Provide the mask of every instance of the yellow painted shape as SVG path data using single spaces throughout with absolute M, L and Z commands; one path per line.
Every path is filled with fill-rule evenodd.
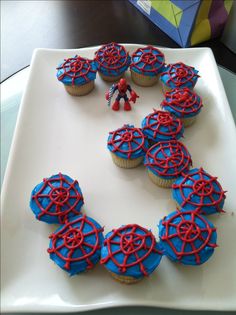
M 233 4 L 233 0 L 225 0 L 224 3 L 225 8 L 228 13 L 228 15 L 231 9 Z
M 181 8 L 180 8 L 174 4 L 169 0 L 151 0 L 152 6 L 155 10 L 167 20 L 175 27 L 178 28 L 182 17 L 183 12 Z
M 211 35 L 211 29 L 208 17 L 209 12 L 212 2 L 212 0 L 203 0 L 201 4 L 198 13 L 193 30 L 191 37 L 191 46 L 196 45 L 196 44 L 207 40 L 210 39 Z

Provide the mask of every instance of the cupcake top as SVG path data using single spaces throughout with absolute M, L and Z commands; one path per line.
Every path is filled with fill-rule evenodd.
M 173 116 L 168 112 L 163 111 L 154 109 L 154 112 L 150 114 L 143 119 L 142 124 L 143 133 L 150 139 L 156 142 L 168 140 L 178 139 L 182 137 L 183 135 L 184 129 L 181 121 Z
M 130 64 L 131 59 L 128 53 L 122 45 L 113 42 L 102 46 L 95 54 L 96 54 L 95 59 L 97 61 L 98 65 L 98 71 L 107 76 L 117 76 L 121 74 L 126 71 Z
M 172 140 L 170 141 L 163 141 L 156 144 L 151 147 L 147 152 L 145 157 L 144 164 L 151 172 L 160 177 L 166 179 L 173 179 L 179 176 L 183 172 L 187 172 L 192 164 L 191 156 L 186 147 L 180 142 L 176 140 Z
M 36 217 L 36 219 L 49 223 L 64 223 L 67 219 L 76 215 L 80 214 L 80 210 L 84 202 L 81 190 L 77 181 L 73 179 L 66 175 L 60 173 L 47 178 L 43 179 L 43 181 L 34 188 L 31 195 L 30 206 Z
M 119 275 L 130 276 L 136 278 L 140 278 L 144 276 L 149 276 L 159 264 L 162 256 L 162 252 L 159 245 L 156 241 L 152 232 L 136 224 L 129 224 L 113 230 L 105 236 L 104 244 L 101 250 L 101 264 L 104 264 L 109 271 Z
M 83 85 L 91 81 L 95 80 L 96 76 L 97 68 L 97 64 L 95 61 L 84 58 L 81 57 L 76 55 L 75 57 L 64 59 L 64 62 L 60 64 L 57 68 L 57 76 L 58 80 L 62 82 L 63 84 L 73 86 L 78 86 Z
M 126 125 L 123 126 L 123 127 L 109 133 L 108 142 L 107 146 L 109 150 L 119 157 L 126 159 L 134 159 L 145 155 L 145 154 L 148 149 L 148 141 L 140 128 L 136 128 L 132 125 Z
M 184 118 L 196 116 L 201 110 L 202 106 L 202 101 L 200 97 L 194 92 L 188 88 L 176 88 L 168 92 L 165 93 L 165 99 L 161 102 L 161 107 L 167 111 L 168 111 L 174 115 L 179 118 Z
M 210 214 L 218 212 L 223 212 L 222 208 L 224 204 L 225 198 L 225 192 L 222 188 L 220 184 L 217 180 L 217 177 L 213 177 L 201 168 L 195 168 L 180 176 L 175 182 L 172 186 L 172 195 L 174 199 L 180 205 L 183 210 L 197 210 L 205 214 Z
M 198 72 L 195 68 L 187 65 L 181 62 L 176 63 L 167 65 L 165 69 L 163 71 L 160 78 L 163 83 L 168 87 L 173 89 L 174 88 L 179 87 L 183 88 L 184 87 L 193 88 L 195 85 L 199 77 Z
M 100 260 L 100 250 L 104 239 L 102 234 L 103 228 L 93 219 L 84 215 L 79 215 L 67 221 L 66 224 L 60 227 L 53 233 L 49 236 L 50 240 L 48 251 L 52 260 L 60 267 L 71 275 L 80 273 L 90 269 Z
M 216 246 L 217 248 L 216 242 L 217 236 L 216 229 L 212 223 L 204 217 L 195 212 L 189 211 L 184 212 L 180 211 L 175 211 L 162 219 L 159 224 L 159 235 L 164 252 L 168 257 L 174 261 L 180 262 L 187 265 L 199 265 L 208 260 L 213 253 Z
M 149 45 L 143 48 L 139 48 L 132 54 L 132 58 L 130 68 L 133 71 L 143 75 L 150 76 L 155 76 L 161 72 L 163 68 L 164 64 L 164 55 L 160 50 Z

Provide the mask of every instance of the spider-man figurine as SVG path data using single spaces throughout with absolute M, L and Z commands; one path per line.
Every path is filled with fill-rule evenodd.
M 123 98 L 125 102 L 124 105 L 124 109 L 125 111 L 129 111 L 132 109 L 130 103 L 131 102 L 135 103 L 137 98 L 139 98 L 139 97 L 134 90 L 132 90 L 130 85 L 128 84 L 127 83 L 126 79 L 122 78 L 123 79 L 120 79 L 118 83 L 113 84 L 109 90 L 109 91 L 106 92 L 106 99 L 108 102 L 108 106 L 110 106 L 111 100 L 116 90 L 117 91 L 118 89 L 118 94 L 114 103 L 113 102 L 112 108 L 114 111 L 118 111 L 120 108 L 120 99 Z M 127 89 L 130 93 L 130 99 L 128 99 L 127 94 Z

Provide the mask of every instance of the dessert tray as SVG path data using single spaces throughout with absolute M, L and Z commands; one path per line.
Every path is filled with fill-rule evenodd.
M 100 264 L 93 271 L 78 276 L 70 277 L 50 260 L 47 251 L 49 241 L 48 236 L 56 227 L 35 220 L 29 206 L 29 199 L 32 188 L 45 177 L 61 172 L 77 179 L 82 187 L 85 203 L 82 211 L 96 220 L 105 228 L 104 233 L 123 224 L 136 223 L 151 229 L 155 236 L 158 236 L 157 224 L 162 217 L 175 210 L 175 204 L 171 197 L 171 190 L 156 187 L 149 179 L 143 166 L 133 169 L 125 170 L 115 166 L 106 147 L 108 132 L 128 123 L 139 127 L 143 118 L 154 108 L 158 109 L 163 97 L 160 85 L 144 88 L 132 84 L 140 97 L 130 113 L 122 110 L 114 112 L 107 106 L 104 93 L 111 85 L 102 81 L 98 74 L 95 84 L 95 88 L 89 95 L 81 97 L 69 96 L 56 78 L 56 68 L 60 60 L 78 54 L 92 59 L 98 47 L 64 50 L 36 49 L 33 55 L 27 87 L 23 96 L 2 191 L 2 284 L 2 312 L 74 312 L 118 306 L 137 305 L 200 310 L 236 310 L 236 248 L 235 244 L 236 214 L 235 180 L 236 176 L 236 131 L 230 109 L 212 52 L 208 48 L 174 49 L 161 48 L 168 63 L 181 61 L 198 69 L 201 76 L 194 90 L 203 98 L 204 106 L 195 124 L 186 129 L 183 142 L 188 148 L 193 158 L 193 167 L 202 167 L 218 177 L 224 189 L 228 191 L 224 208 L 227 213 L 211 216 L 210 219 L 218 230 L 218 247 L 211 260 L 202 266 L 194 267 L 175 264 L 164 257 L 159 267 L 150 277 L 134 285 L 125 285 L 114 281 Z M 141 46 L 129 44 L 125 47 L 131 53 Z M 126 78 L 130 81 L 130 75 L 127 71 Z

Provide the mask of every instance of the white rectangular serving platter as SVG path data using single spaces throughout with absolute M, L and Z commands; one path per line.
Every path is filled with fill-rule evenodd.
M 92 59 L 98 47 L 64 50 L 37 49 L 33 55 L 28 83 L 22 101 L 2 191 L 2 312 L 75 312 L 116 306 L 139 305 L 198 310 L 236 310 L 236 218 L 235 214 L 236 208 L 236 134 L 233 119 L 212 51 L 208 48 L 176 49 L 162 48 L 168 63 L 181 61 L 198 69 L 201 76 L 195 89 L 203 98 L 204 106 L 195 124 L 187 129 L 183 141 L 191 153 L 194 167 L 203 167 L 210 173 L 217 176 L 224 189 L 228 191 L 225 206 L 226 214 L 208 217 L 218 229 L 218 246 L 214 255 L 206 264 L 197 267 L 183 266 L 171 262 L 164 257 L 158 269 L 148 278 L 134 285 L 123 285 L 113 280 L 100 264 L 92 271 L 78 276 L 70 277 L 49 260 L 47 249 L 49 241 L 48 236 L 56 227 L 35 220 L 29 206 L 29 199 L 32 188 L 44 178 L 61 171 L 78 180 L 82 189 L 85 201 L 84 212 L 105 226 L 105 233 L 114 228 L 126 223 L 137 223 L 152 230 L 158 236 L 157 224 L 161 218 L 176 209 L 169 189 L 158 188 L 149 179 L 143 166 L 128 170 L 118 168 L 113 164 L 106 146 L 108 132 L 128 123 L 139 126 L 143 117 L 159 106 L 163 98 L 160 85 L 144 88 L 132 85 L 140 97 L 131 112 L 115 112 L 108 108 L 105 99 L 105 91 L 111 86 L 97 76 L 95 89 L 88 95 L 83 97 L 73 97 L 67 94 L 56 78 L 56 68 L 59 62 L 65 58 L 78 54 Z M 141 45 L 127 44 L 130 54 Z M 130 76 L 128 72 L 126 76 L 130 82 Z

